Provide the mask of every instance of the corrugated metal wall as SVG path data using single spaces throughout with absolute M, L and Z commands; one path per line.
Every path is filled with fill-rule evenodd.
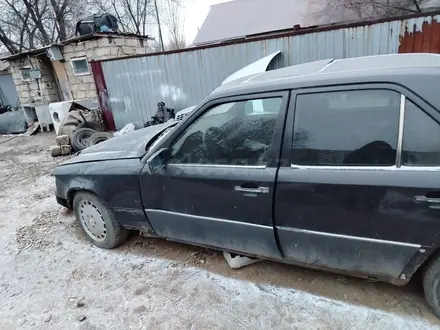
M 202 49 L 190 50 L 183 52 L 122 59 L 101 62 L 109 99 L 109 106 L 113 114 L 117 130 L 131 121 L 139 128 L 155 113 L 157 103 L 162 100 L 168 106 L 179 110 L 197 104 L 210 94 L 226 77 L 243 67 L 265 56 L 278 51 L 283 52 L 271 68 L 278 68 L 311 61 L 332 58 L 341 58 L 404 52 L 429 51 L 440 52 L 440 46 L 432 47 L 422 46 L 434 43 L 439 44 L 440 36 L 437 22 L 440 15 L 386 22 L 362 26 L 338 28 L 338 29 L 269 39 Z M 426 34 L 429 28 L 429 38 Z

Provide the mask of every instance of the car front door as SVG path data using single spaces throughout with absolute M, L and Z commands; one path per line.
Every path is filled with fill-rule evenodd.
M 280 257 L 274 234 L 272 211 L 274 186 L 283 128 L 289 95 L 288 91 L 223 99 L 210 102 L 201 108 L 177 128 L 158 149 L 168 148 L 170 155 L 165 167 L 155 174 L 151 174 L 145 167 L 141 174 L 141 192 L 146 214 L 154 230 L 161 236 L 176 240 L 272 258 Z
M 398 86 L 380 85 L 353 86 L 304 90 L 292 95 L 283 146 L 284 165 L 280 169 L 277 182 L 275 222 L 280 244 L 285 257 L 295 262 L 388 279 L 407 279 L 420 264 L 426 250 L 434 247 L 440 229 L 438 199 L 440 195 L 439 165 L 440 137 L 439 114 L 422 100 Z

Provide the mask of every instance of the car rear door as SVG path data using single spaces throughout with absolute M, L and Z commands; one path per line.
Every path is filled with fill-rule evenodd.
M 280 244 L 285 257 L 295 262 L 388 279 L 407 279 L 435 246 L 440 230 L 440 172 L 440 120 L 438 112 L 411 92 L 399 86 L 384 84 L 371 84 L 300 90 L 292 95 L 284 140 L 283 154 L 284 164 L 279 170 L 276 194 L 275 224 Z
M 171 158 L 165 168 L 155 175 L 150 175 L 145 167 L 141 174 L 141 184 L 142 198 L 147 216 L 153 228 L 159 235 L 176 240 L 221 248 L 227 250 L 274 258 L 280 257 L 274 234 L 272 211 L 274 186 L 283 128 L 289 96 L 289 92 L 277 92 L 236 97 L 212 101 L 204 106 L 188 120 L 182 123 L 160 148 L 171 148 Z

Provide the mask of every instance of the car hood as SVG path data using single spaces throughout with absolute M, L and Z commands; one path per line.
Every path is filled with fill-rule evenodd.
M 139 158 L 143 157 L 146 152 L 146 147 L 149 142 L 167 128 L 177 124 L 175 121 L 169 121 L 163 124 L 156 125 L 130 132 L 120 136 L 114 137 L 98 144 L 85 149 L 76 156 L 62 164 L 63 165 L 86 162 L 97 161 L 122 159 Z

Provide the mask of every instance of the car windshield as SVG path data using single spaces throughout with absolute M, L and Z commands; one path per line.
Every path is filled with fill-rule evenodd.
M 147 151 L 150 150 L 156 146 L 159 142 L 163 140 L 163 138 L 167 135 L 175 128 L 177 123 L 176 124 L 169 127 L 164 130 L 158 135 L 150 141 L 149 145 L 147 145 L 146 149 Z

